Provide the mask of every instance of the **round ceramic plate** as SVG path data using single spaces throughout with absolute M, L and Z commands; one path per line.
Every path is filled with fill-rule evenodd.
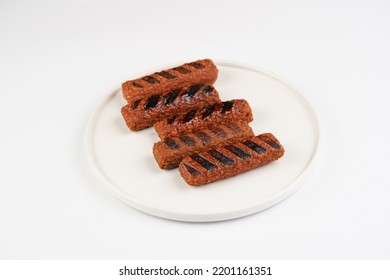
M 301 94 L 285 81 L 266 71 L 231 62 L 218 62 L 219 75 L 215 86 L 222 100 L 239 99 L 246 99 L 252 107 L 254 121 L 250 124 L 255 134 L 270 132 L 277 137 L 285 149 L 285 156 L 270 164 L 231 178 L 199 187 L 190 186 L 182 179 L 178 170 L 161 170 L 155 161 L 152 152 L 153 143 L 160 141 L 153 128 L 133 133 L 127 128 L 120 111 L 125 104 L 120 86 L 108 93 L 93 112 L 88 122 L 85 138 L 85 142 L 88 161 L 97 175 L 113 195 L 131 207 L 155 216 L 182 221 L 203 222 L 226 220 L 240 217 L 257 212 L 276 204 L 291 194 L 303 183 L 315 161 L 319 143 L 319 128 L 314 111 Z M 158 68 L 140 74 L 139 76 L 163 69 Z

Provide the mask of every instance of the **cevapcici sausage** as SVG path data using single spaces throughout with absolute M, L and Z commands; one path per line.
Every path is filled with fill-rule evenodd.
M 204 59 L 184 64 L 180 66 L 151 74 L 140 78 L 124 82 L 122 85 L 123 97 L 130 103 L 148 97 L 157 93 L 164 94 L 176 89 L 195 84 L 208 84 L 212 85 L 217 80 L 218 70 L 212 60 L 208 59 Z
M 159 122 L 155 123 L 155 129 L 161 140 L 178 136 L 182 134 L 186 134 L 195 130 L 200 130 L 212 125 L 216 125 L 222 123 L 232 122 L 240 120 L 242 121 L 249 122 L 253 120 L 252 112 L 248 102 L 242 99 L 237 99 L 235 100 L 227 101 L 210 105 L 203 109 L 193 109 L 182 115 L 177 115 Z
M 247 139 L 230 145 L 217 147 L 206 152 L 198 153 L 185 158 L 180 162 L 179 169 L 181 175 L 187 183 L 194 186 L 198 186 L 237 175 L 244 172 L 248 171 L 269 163 L 278 159 L 284 155 L 284 149 L 277 139 L 271 133 L 267 133 L 256 136 Z
M 165 94 L 156 94 L 131 103 L 124 106 L 121 111 L 127 125 L 131 130 L 136 131 L 152 126 L 156 122 L 173 116 L 174 115 L 184 113 L 193 109 L 202 109 L 209 105 L 220 101 L 219 95 L 215 88 L 209 85 L 191 85 L 191 86 L 171 91 Z
M 160 168 L 165 169 L 169 169 L 177 167 L 182 159 L 195 153 L 198 153 L 215 147 L 221 145 L 227 145 L 255 135 L 247 122 L 240 122 L 221 124 L 217 126 L 213 126 L 201 131 L 197 131 L 177 137 L 169 138 L 164 141 L 160 141 L 154 144 L 153 151 L 154 156 Z

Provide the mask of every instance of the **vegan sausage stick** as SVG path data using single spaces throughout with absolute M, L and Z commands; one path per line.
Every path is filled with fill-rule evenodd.
M 194 186 L 198 186 L 234 176 L 267 164 L 276 160 L 284 155 L 284 149 L 278 140 L 270 133 L 258 135 L 236 143 L 225 146 L 221 146 L 211 149 L 206 152 L 197 153 L 183 159 L 179 166 L 180 174 L 187 183 Z
M 230 144 L 255 135 L 247 122 L 237 121 L 239 122 L 234 122 L 207 127 L 206 129 L 175 137 L 166 139 L 165 141 L 160 141 L 154 144 L 153 151 L 154 156 L 160 168 L 165 169 L 169 169 L 177 167 L 182 159 L 195 153 L 198 153 L 215 147 L 219 145 L 225 145 Z
M 220 101 L 219 95 L 213 86 L 207 85 L 192 85 L 187 87 L 171 91 L 165 94 L 157 94 L 138 100 L 123 107 L 121 111 L 126 123 L 130 130 L 136 131 L 153 126 L 154 123 L 173 116 L 174 115 L 187 112 L 191 109 L 200 109 Z
M 253 120 L 252 111 L 247 101 L 242 99 L 232 100 L 213 104 L 203 109 L 193 109 L 182 115 L 174 115 L 173 117 L 157 122 L 154 126 L 157 133 L 161 140 L 165 140 L 168 138 L 174 137 L 194 131 L 203 129 L 211 125 L 218 125 L 218 124 L 236 121 L 242 121 L 249 122 Z
M 157 94 L 164 94 L 176 89 L 196 84 L 207 84 L 211 85 L 216 81 L 218 74 L 218 69 L 211 59 L 203 59 L 184 64 L 180 66 L 158 72 L 136 79 L 127 81 L 122 84 L 122 90 L 124 98 L 130 103 L 132 103 L 138 100 Z

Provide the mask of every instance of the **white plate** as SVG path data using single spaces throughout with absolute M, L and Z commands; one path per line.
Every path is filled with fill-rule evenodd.
M 268 165 L 234 177 L 200 187 L 191 187 L 185 183 L 177 169 L 168 171 L 159 169 L 152 154 L 152 145 L 159 140 L 153 128 L 134 133 L 127 128 L 120 112 L 121 107 L 125 105 L 120 86 L 109 93 L 93 112 L 88 122 L 85 138 L 85 142 L 88 161 L 97 175 L 105 184 L 108 190 L 117 198 L 134 208 L 152 215 L 175 220 L 198 222 L 227 220 L 244 216 L 260 211 L 279 202 L 291 194 L 303 183 L 315 161 L 319 143 L 319 127 L 314 111 L 305 99 L 290 84 L 278 77 L 265 71 L 231 62 L 218 62 L 219 76 L 215 86 L 222 100 L 245 98 L 252 107 L 254 120 L 251 124 L 255 134 L 271 132 L 279 139 L 286 151 L 284 157 Z M 160 70 L 160 67 L 141 74 L 139 76 Z

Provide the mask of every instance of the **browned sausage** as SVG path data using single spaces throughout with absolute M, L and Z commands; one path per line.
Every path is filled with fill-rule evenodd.
M 156 122 L 173 116 L 174 115 L 184 113 L 191 109 L 201 109 L 216 102 L 220 102 L 219 94 L 218 93 L 213 86 L 205 85 L 193 85 L 180 89 L 171 91 L 165 94 L 159 94 L 153 95 L 126 105 L 122 109 L 122 115 L 125 120 L 127 125 L 131 130 L 136 131 L 152 126 Z
M 160 141 L 154 144 L 153 151 L 154 156 L 160 168 L 165 169 L 169 169 L 177 167 L 182 159 L 187 156 L 213 148 L 219 145 L 224 145 L 231 144 L 254 135 L 252 130 L 249 126 L 247 122 L 241 122 L 222 124 L 217 126 L 209 127 L 205 130 L 197 131 L 177 137 L 169 138 L 164 141 Z
M 284 155 L 284 149 L 277 139 L 272 134 L 268 133 L 252 137 L 234 144 L 224 146 L 220 146 L 205 152 L 194 154 L 189 157 L 184 158 L 179 165 L 180 174 L 187 183 L 194 186 L 198 186 L 237 175 L 269 163 L 278 159 Z
M 182 134 L 186 134 L 195 130 L 200 130 L 211 125 L 216 125 L 222 123 L 232 122 L 241 120 L 242 121 L 249 122 L 253 120 L 251 109 L 247 101 L 240 99 L 228 101 L 211 105 L 203 109 L 193 109 L 186 113 L 181 115 L 177 115 L 159 122 L 155 123 L 155 129 L 161 140 L 178 136 Z
M 151 74 L 140 78 L 124 82 L 122 85 L 123 96 L 130 104 L 136 101 L 150 96 L 156 94 L 164 94 L 176 89 L 195 84 L 208 84 L 212 85 L 217 80 L 218 70 L 212 60 L 208 59 L 204 59 L 188 63 L 169 69 Z

